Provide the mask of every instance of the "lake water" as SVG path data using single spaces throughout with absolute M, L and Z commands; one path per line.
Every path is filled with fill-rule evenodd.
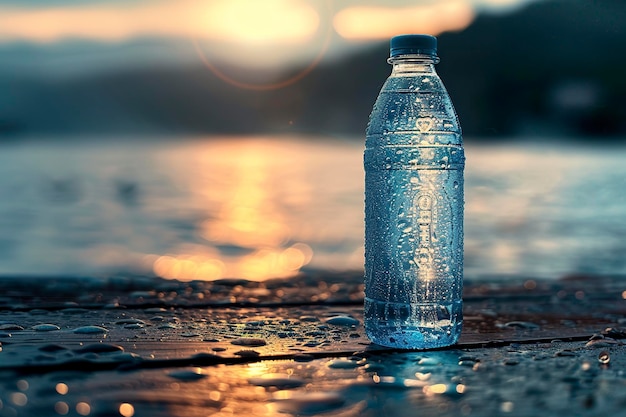
M 259 280 L 294 275 L 304 267 L 337 271 L 363 268 L 363 195 L 362 142 L 305 137 L 216 137 L 162 141 L 24 141 L 0 145 L 0 275 L 78 275 L 143 274 L 182 279 L 213 279 L 235 277 Z M 465 276 L 475 280 L 497 277 L 528 278 L 558 278 L 570 274 L 626 274 L 626 147 L 580 147 L 558 144 L 534 145 L 466 145 Z

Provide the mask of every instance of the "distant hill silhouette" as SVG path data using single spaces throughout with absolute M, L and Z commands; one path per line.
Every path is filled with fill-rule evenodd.
M 218 133 L 302 132 L 337 135 L 362 135 L 374 100 L 390 69 L 386 62 L 389 43 L 381 42 L 377 47 L 321 65 L 298 83 L 282 89 L 267 91 L 243 90 L 224 83 L 200 65 L 124 68 L 60 81 L 20 74 L 0 75 L 0 138 L 13 134 L 93 134 L 174 133 L 195 134 Z M 439 38 L 441 62 L 438 69 L 456 105 L 466 137 L 512 136 L 519 135 L 615 136 L 626 135 L 626 3 L 622 0 L 554 0 L 534 3 L 510 15 L 481 15 L 463 32 L 442 34 Z

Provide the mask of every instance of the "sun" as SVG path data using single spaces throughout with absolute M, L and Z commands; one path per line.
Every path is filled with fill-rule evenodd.
M 319 15 L 315 9 L 305 2 L 294 0 L 218 0 L 208 4 L 206 15 L 206 33 L 208 37 L 225 41 L 252 44 L 278 44 L 283 43 L 287 44 L 303 42 L 312 37 L 317 31 L 320 21 Z

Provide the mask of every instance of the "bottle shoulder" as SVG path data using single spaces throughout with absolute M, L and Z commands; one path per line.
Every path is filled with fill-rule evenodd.
M 447 92 L 441 79 L 436 72 L 429 73 L 425 72 L 421 73 L 398 74 L 392 73 L 386 80 L 381 91 L 389 91 L 428 92 L 438 93 Z
M 395 133 L 417 135 L 443 135 L 447 138 L 451 135 L 457 138 L 451 142 L 461 143 L 461 130 L 458 118 L 451 100 L 440 79 L 430 75 L 415 77 L 389 77 L 383 86 L 372 110 L 366 132 L 368 136 L 386 135 Z M 445 139 L 448 144 L 451 139 Z

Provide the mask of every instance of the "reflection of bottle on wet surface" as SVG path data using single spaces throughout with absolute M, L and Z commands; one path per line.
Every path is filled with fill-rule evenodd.
M 365 326 L 368 335 L 373 342 L 386 346 L 423 349 L 454 344 L 460 335 L 462 324 L 463 228 L 463 183 L 464 153 L 458 119 L 449 97 L 433 66 L 438 62 L 436 38 L 426 35 L 406 35 L 393 38 L 391 44 L 392 73 L 385 83 L 374 106 L 368 127 L 364 160 L 366 174 L 365 197 Z

